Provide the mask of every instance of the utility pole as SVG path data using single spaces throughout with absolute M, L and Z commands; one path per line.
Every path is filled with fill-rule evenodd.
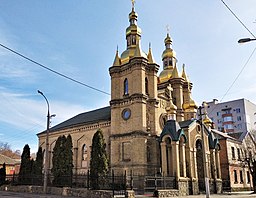
M 208 167 L 208 163 L 206 157 L 206 149 L 204 139 L 205 141 L 204 136 L 204 125 L 202 116 L 205 114 L 202 114 L 202 108 L 205 108 L 207 103 L 203 102 L 203 106 L 199 106 L 199 113 L 201 128 L 201 136 L 202 142 L 203 158 L 204 173 L 205 181 L 205 186 L 206 198 L 210 198 L 209 180 L 209 176 L 208 171 L 209 173 Z
M 49 161 L 49 132 L 50 120 L 49 103 L 47 99 L 42 92 L 38 90 L 38 93 L 42 95 L 46 101 L 48 109 L 47 114 L 47 126 L 46 135 L 46 139 L 45 143 L 46 143 L 45 153 L 45 157 L 44 172 L 43 188 L 43 192 L 46 193 L 47 193 L 47 183 L 48 177 Z

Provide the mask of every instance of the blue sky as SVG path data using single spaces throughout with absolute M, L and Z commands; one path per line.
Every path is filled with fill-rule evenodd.
M 56 1 L 47 0 L 41 1 L 13 1 L 3 0 L 0 4 L 0 43 L 29 57 L 38 62 L 84 83 L 110 93 L 110 80 L 108 69 L 113 64 L 117 44 L 120 52 L 126 49 L 125 30 L 129 25 L 128 16 L 131 10 L 131 1 L 127 0 L 95 1 L 96 0 Z M 166 26 L 170 25 L 170 34 L 173 39 L 173 47 L 177 54 L 179 72 L 184 62 L 189 79 L 194 83 L 192 96 L 199 105 L 204 101 L 210 101 L 214 98 L 221 99 L 241 70 L 256 46 L 256 42 L 240 45 L 236 42 L 239 38 L 252 37 L 227 9 L 220 0 L 211 1 L 199 0 L 195 1 L 181 0 L 137 0 L 135 9 L 138 14 L 138 24 L 142 30 L 142 49 L 147 53 L 149 42 L 151 42 L 153 54 L 162 71 L 161 55 L 164 49 L 164 39 L 166 35 Z M 57 115 L 52 120 L 52 126 L 81 112 L 109 105 L 110 96 L 95 91 L 69 81 L 17 56 L 0 47 L 0 141 L 7 142 L 11 145 L 12 149 L 22 149 L 27 142 L 33 151 L 37 150 L 38 143 L 36 134 L 45 129 L 47 108 L 45 101 L 37 92 L 39 88 L 49 100 L 51 113 Z M 244 98 L 256 103 L 256 53 L 255 53 L 223 101 Z M 256 35 L 256 0 L 243 1 L 237 0 L 227 0 L 225 1 L 252 32 Z

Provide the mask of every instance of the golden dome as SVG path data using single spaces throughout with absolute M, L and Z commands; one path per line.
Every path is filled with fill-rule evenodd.
M 203 123 L 206 125 L 212 126 L 210 125 L 213 123 L 211 119 L 209 118 L 207 114 L 206 113 L 204 120 L 203 118 Z
M 194 100 L 191 98 L 190 99 L 189 103 L 184 103 L 183 105 L 183 109 L 187 112 L 193 111 L 192 112 L 196 111 L 196 110 L 198 107 Z
M 133 47 L 129 48 L 122 53 L 121 56 L 121 64 L 123 64 L 128 63 L 131 58 L 135 56 L 135 50 L 136 52 L 137 51 L 136 53 L 138 54 L 138 48 L 137 50 L 135 49 L 139 47 L 140 49 L 140 46 L 139 45 L 135 46 L 137 47 L 135 48 Z M 140 51 L 140 56 L 146 58 L 147 60 L 147 56 L 146 53 L 144 53 L 141 49 Z
M 164 50 L 162 54 L 162 60 L 167 57 L 176 57 L 176 52 L 170 48 L 168 48 Z
M 141 28 L 134 24 L 133 24 L 131 25 L 130 26 L 126 28 L 126 36 L 132 33 L 135 34 L 133 33 L 140 35 L 141 35 L 141 31 L 142 33 Z
M 162 83 L 168 81 L 171 77 L 172 76 L 173 68 L 172 67 L 168 67 L 162 71 L 159 76 L 159 80 L 161 84 Z

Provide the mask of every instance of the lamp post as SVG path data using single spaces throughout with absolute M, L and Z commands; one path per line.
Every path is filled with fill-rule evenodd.
M 46 136 L 46 140 L 45 157 L 44 173 L 43 188 L 44 193 L 47 193 L 47 184 L 48 176 L 49 156 L 48 158 L 49 154 L 49 132 L 50 120 L 49 103 L 47 99 L 43 93 L 39 90 L 38 89 L 38 93 L 42 95 L 44 98 L 47 104 L 48 109 L 47 114 L 47 125 Z
M 201 128 L 201 135 L 202 143 L 203 159 L 204 174 L 205 180 L 205 186 L 206 198 L 209 198 L 210 196 L 209 181 L 208 168 L 208 164 L 206 158 L 206 149 L 204 139 L 204 127 L 203 120 L 202 116 L 205 114 L 202 113 L 202 109 L 206 107 L 207 104 L 204 101 L 202 105 L 203 106 L 199 106 L 199 112 Z
M 254 41 L 256 40 L 256 38 L 241 38 L 243 39 L 239 39 L 238 42 L 239 43 L 244 43 Z

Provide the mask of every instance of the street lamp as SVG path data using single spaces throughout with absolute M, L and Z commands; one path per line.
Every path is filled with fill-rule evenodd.
M 202 143 L 203 159 L 204 174 L 205 180 L 205 186 L 206 198 L 209 198 L 210 196 L 209 180 L 208 171 L 208 163 L 206 157 L 206 149 L 205 145 L 206 145 L 204 141 L 204 127 L 203 118 L 202 116 L 206 114 L 201 112 L 204 107 L 205 109 L 207 105 L 206 102 L 203 102 L 202 106 L 200 106 L 198 107 L 199 111 L 200 120 L 201 128 L 201 135 Z
M 252 41 L 255 41 L 256 39 L 256 38 L 250 39 L 252 38 L 241 38 L 243 39 L 239 39 L 238 42 L 239 43 L 244 43 Z
M 48 158 L 49 154 L 49 133 L 50 119 L 51 115 L 50 117 L 49 107 L 49 103 L 47 99 L 43 93 L 39 90 L 38 89 L 38 93 L 42 95 L 46 101 L 48 109 L 47 114 L 47 125 L 46 136 L 46 140 L 45 157 L 44 173 L 43 188 L 44 193 L 47 193 L 47 184 L 48 176 L 49 156 Z

